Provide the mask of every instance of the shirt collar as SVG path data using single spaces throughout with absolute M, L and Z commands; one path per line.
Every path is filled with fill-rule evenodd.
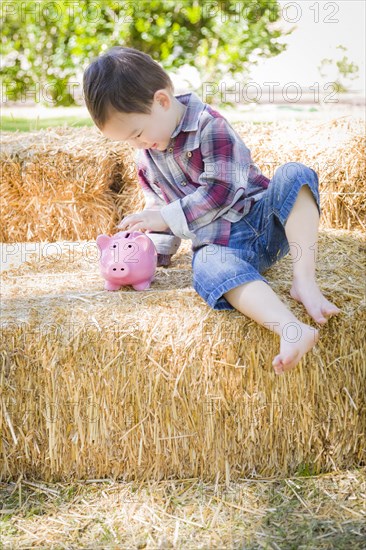
M 187 107 L 179 123 L 171 136 L 171 139 L 175 137 L 182 131 L 188 132 L 197 130 L 199 125 L 199 120 L 201 112 L 205 109 L 205 105 L 194 91 L 189 93 L 177 95 L 174 97 L 179 101 Z

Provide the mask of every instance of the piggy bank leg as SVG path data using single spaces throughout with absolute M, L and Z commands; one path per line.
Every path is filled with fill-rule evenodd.
M 151 279 L 148 280 L 140 283 L 139 283 L 132 285 L 135 290 L 144 290 L 150 287 L 151 281 Z
M 105 290 L 113 291 L 118 290 L 120 289 L 121 285 L 115 284 L 109 281 L 105 281 Z

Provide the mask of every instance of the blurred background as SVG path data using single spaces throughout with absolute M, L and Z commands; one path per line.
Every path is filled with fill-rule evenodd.
M 297 119 L 324 119 L 342 116 L 365 117 L 365 2 L 357 0 L 331 2 L 247 0 L 206 1 L 190 0 L 85 1 L 59 0 L 54 1 L 3 1 L 1 5 L 1 126 L 4 131 L 27 131 L 66 123 L 72 126 L 93 125 L 84 104 L 82 90 L 82 75 L 89 62 L 112 46 L 123 45 L 139 49 L 149 54 L 169 72 L 175 86 L 175 92 L 195 91 L 203 101 L 215 105 L 231 122 Z

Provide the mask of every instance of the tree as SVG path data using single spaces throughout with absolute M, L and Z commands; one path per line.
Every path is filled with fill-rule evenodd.
M 318 68 L 320 74 L 323 78 L 329 76 L 329 69 L 333 69 L 333 73 L 332 78 L 334 78 L 334 83 L 337 93 L 344 93 L 350 91 L 349 84 L 345 81 L 349 80 L 351 81 L 358 78 L 359 67 L 355 63 L 350 61 L 346 55 L 343 55 L 343 57 L 337 60 L 334 67 L 334 60 L 327 58 L 322 59 Z M 338 45 L 336 49 L 346 52 L 347 48 L 342 45 Z M 336 70 L 338 74 L 333 74 Z
M 105 0 L 99 3 L 89 0 L 68 0 L 53 2 L 47 0 L 18 2 L 3 2 L 1 24 L 2 39 L 1 44 L 2 67 L 0 73 L 8 98 L 21 99 L 39 93 L 39 101 L 63 105 L 75 103 L 75 87 L 81 73 L 92 59 L 110 47 L 117 45 L 133 47 L 149 54 L 167 71 L 173 71 L 186 64 L 197 67 L 203 81 L 219 80 L 228 75 L 233 77 L 242 76 L 261 58 L 276 56 L 287 48 L 277 40 L 280 36 L 291 34 L 293 28 L 285 33 L 275 26 L 281 14 L 279 6 L 275 0 L 240 1 L 162 0 L 123 1 Z

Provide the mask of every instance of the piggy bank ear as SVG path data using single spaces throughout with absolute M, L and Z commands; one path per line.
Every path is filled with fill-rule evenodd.
M 97 240 L 96 238 L 96 243 L 98 247 L 101 251 L 105 249 L 108 245 L 110 242 L 111 238 L 107 235 L 101 234 L 103 235 L 98 235 Z
M 135 237 L 134 242 L 137 243 L 139 252 L 140 251 L 146 252 L 150 249 L 151 245 L 149 241 L 151 241 L 151 239 L 150 239 L 143 234 L 138 235 L 140 236 Z

